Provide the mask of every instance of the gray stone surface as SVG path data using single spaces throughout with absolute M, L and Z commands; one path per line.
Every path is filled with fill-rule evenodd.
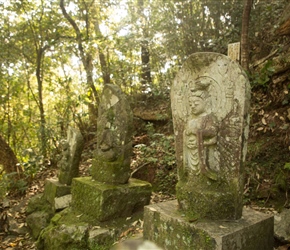
M 50 178 L 52 179 L 46 179 L 45 182 L 44 195 L 43 193 L 44 198 L 52 205 L 53 208 L 55 205 L 55 198 L 64 196 L 71 193 L 71 187 L 65 184 L 60 183 L 58 179 L 54 178 Z
M 178 202 L 175 200 L 156 204 L 145 207 L 144 216 L 147 220 L 144 220 L 144 238 L 148 240 L 152 241 L 161 246 L 166 250 L 183 250 L 196 249 L 209 250 L 213 249 L 218 250 L 256 250 L 260 249 L 267 250 L 273 250 L 273 216 L 267 215 L 248 208 L 244 208 L 242 218 L 238 220 L 226 221 L 222 220 L 218 221 L 212 221 L 199 220 L 192 222 L 188 222 L 183 214 L 178 211 Z
M 95 180 L 102 182 L 123 184 L 127 182 L 130 176 L 130 164 L 132 149 L 133 119 L 132 111 L 125 95 L 118 86 L 110 84 L 106 84 L 103 91 L 101 98 L 98 112 L 97 131 L 97 149 L 94 157 L 91 172 L 92 176 Z
M 37 211 L 27 216 L 26 220 L 27 224 L 31 230 L 32 235 L 34 239 L 37 239 L 43 229 L 48 226 L 51 215 L 48 213 L 44 211 Z
M 282 241 L 290 241 L 290 209 L 285 209 L 279 214 L 275 215 L 274 226 L 274 232 L 276 237 Z
M 116 232 L 107 228 L 103 228 L 99 227 L 97 228 L 93 228 L 89 230 L 88 235 L 88 245 L 89 249 L 102 249 L 102 246 L 110 246 L 113 244 L 114 240 L 116 237 Z
M 66 195 L 60 197 L 56 197 L 54 200 L 54 206 L 55 210 L 60 210 L 66 208 L 70 205 L 72 199 L 72 195 L 70 194 Z
M 243 163 L 245 159 L 249 125 L 250 89 L 250 85 L 245 73 L 239 65 L 225 56 L 217 53 L 195 53 L 188 58 L 175 78 L 171 88 L 171 101 L 175 138 L 177 163 L 179 180 L 176 190 L 180 208 L 184 211 L 190 221 L 197 218 L 218 219 L 237 219 L 241 217 L 242 213 L 243 173 Z
M 82 135 L 79 130 L 75 129 L 76 128 L 69 127 L 67 133 L 67 140 L 62 141 L 62 146 L 63 150 L 62 157 L 58 165 L 60 169 L 58 176 L 59 180 L 60 183 L 68 185 L 72 185 L 71 184 L 73 178 L 78 176 L 79 172 L 79 165 L 81 158 L 82 151 L 84 146 L 84 141 Z

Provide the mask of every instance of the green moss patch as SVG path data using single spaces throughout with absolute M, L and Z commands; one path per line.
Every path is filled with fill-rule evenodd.
M 100 221 L 105 221 L 120 217 L 127 217 L 136 211 L 142 209 L 145 205 L 149 204 L 151 193 L 151 186 L 149 183 L 135 179 L 130 179 L 128 184 L 116 185 L 110 185 L 95 181 L 90 177 L 82 177 L 73 179 L 72 192 L 72 207 L 76 210 L 95 218 Z

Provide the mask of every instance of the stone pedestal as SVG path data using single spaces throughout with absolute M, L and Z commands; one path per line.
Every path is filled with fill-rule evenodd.
M 135 212 L 141 209 L 146 205 L 149 204 L 151 193 L 151 184 L 137 179 L 129 179 L 128 184 L 120 184 L 116 185 L 99 182 L 94 180 L 90 177 L 81 177 L 73 179 L 72 188 L 72 208 L 83 213 L 93 217 L 99 221 L 105 221 L 120 217 L 129 217 Z
M 71 190 L 71 187 L 65 184 L 60 183 L 58 180 L 59 179 L 47 179 L 45 182 L 44 195 L 44 197 L 54 208 L 55 204 L 55 199 L 70 194 Z
M 242 218 L 234 221 L 207 221 L 199 220 L 188 222 L 185 216 L 178 209 L 178 202 L 175 200 L 162 203 L 146 206 L 144 212 L 144 238 L 153 241 L 165 250 L 174 250 L 204 249 L 209 250 L 213 249 L 218 250 L 255 250 L 259 249 L 268 250 L 273 250 L 273 217 L 253 210 L 248 208 L 244 208 Z

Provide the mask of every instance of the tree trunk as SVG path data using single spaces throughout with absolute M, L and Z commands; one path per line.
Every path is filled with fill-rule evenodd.
M 41 150 L 42 154 L 45 158 L 47 155 L 47 144 L 46 125 L 46 121 L 44 108 L 43 101 L 43 85 L 42 87 L 43 81 L 43 76 L 41 70 L 43 55 L 47 47 L 45 47 L 37 50 L 37 60 L 36 75 L 38 87 L 38 103 L 40 115 L 40 130 Z
M 249 69 L 249 42 L 248 35 L 249 31 L 250 15 L 251 10 L 253 2 L 253 0 L 244 0 L 244 6 L 242 19 L 242 23 L 241 42 L 241 65 L 244 69 L 248 71 Z
M 98 51 L 100 63 L 102 73 L 103 81 L 104 79 L 104 84 L 109 84 L 111 80 L 110 79 L 110 70 L 108 62 L 106 59 L 106 57 L 102 48 L 99 45 Z M 103 37 L 101 32 L 100 29 L 98 20 L 97 19 L 94 23 L 94 29 L 97 37 Z
M 86 73 L 86 79 L 88 88 L 90 88 L 93 94 L 90 97 L 92 103 L 88 105 L 89 111 L 90 120 L 92 124 L 94 124 L 98 115 L 99 97 L 97 90 L 94 84 L 93 73 L 93 60 L 94 58 L 92 52 L 89 50 L 86 51 L 83 44 L 84 40 L 89 40 L 89 25 L 90 27 L 88 16 L 86 18 L 86 38 L 84 38 L 79 27 L 75 21 L 67 12 L 65 6 L 64 0 L 60 0 L 60 7 L 64 16 L 73 28 L 75 32 L 76 36 L 76 40 L 81 59 L 84 69 Z M 108 64 L 105 57 L 104 53 L 99 46 L 98 50 L 100 66 L 101 66 L 102 76 L 104 84 L 110 83 L 110 73 Z M 94 23 L 94 30 L 98 38 L 102 36 L 97 19 Z M 86 8 L 86 12 L 92 15 L 94 14 L 95 8 L 87 9 Z
M 146 90 L 147 87 L 151 85 L 152 81 L 151 77 L 150 60 L 150 55 L 148 37 L 148 29 L 146 26 L 146 17 L 143 12 L 144 12 L 144 1 L 142 0 L 138 0 L 138 4 L 140 19 L 141 17 L 143 37 L 141 43 L 141 78 L 142 90 Z
M 3 170 L 7 173 L 14 173 L 14 172 L 18 173 L 17 177 L 19 177 L 21 175 L 22 171 L 21 167 L 17 166 L 18 161 L 13 151 L 10 146 L 9 146 L 1 135 L 0 136 L 0 165 L 4 166 L 3 167 Z

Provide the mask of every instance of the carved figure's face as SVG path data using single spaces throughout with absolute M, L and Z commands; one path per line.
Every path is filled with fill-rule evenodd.
M 191 108 L 191 113 L 195 115 L 197 115 L 201 114 L 205 112 L 205 105 L 206 107 L 205 101 L 200 97 L 194 96 L 189 98 L 189 104 Z

